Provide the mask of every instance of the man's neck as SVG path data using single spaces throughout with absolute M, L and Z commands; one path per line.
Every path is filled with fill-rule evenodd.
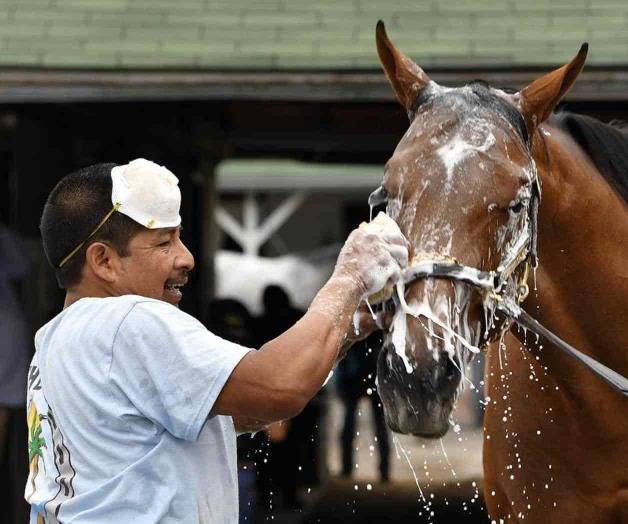
M 76 294 L 72 292 L 68 291 L 66 294 L 64 302 L 63 309 L 65 309 L 83 297 Z
M 66 295 L 65 297 L 63 309 L 66 309 L 74 303 L 83 298 L 102 298 L 114 296 L 101 289 L 96 289 L 84 288 L 80 287 L 66 290 Z

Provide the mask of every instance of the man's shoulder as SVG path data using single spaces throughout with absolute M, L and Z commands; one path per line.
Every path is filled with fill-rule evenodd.
M 182 311 L 177 307 L 166 302 L 160 300 L 134 295 L 128 295 L 121 297 L 112 297 L 111 302 L 105 307 L 112 307 L 122 313 L 119 330 L 130 330 L 134 332 L 143 332 L 149 335 L 159 336 L 168 333 L 176 333 L 181 330 L 198 329 L 206 331 L 205 327 L 194 317 Z
M 133 310 L 137 310 L 149 314 L 152 312 L 161 313 L 168 313 L 178 315 L 186 315 L 176 307 L 166 302 L 160 300 L 138 295 L 129 294 L 120 296 L 97 298 L 90 297 L 81 299 L 62 312 L 60 316 L 67 312 L 73 314 L 107 314 L 114 312 L 124 315 Z
M 151 319 L 175 319 L 180 320 L 184 318 L 194 319 L 174 306 L 159 300 L 137 295 L 122 295 L 124 296 L 97 298 L 93 297 L 82 298 L 65 309 L 38 330 L 35 339 L 40 339 L 48 333 L 52 333 L 65 326 L 74 326 L 86 324 L 95 328 L 102 327 L 115 330 L 130 322 L 144 324 L 149 328 Z
M 177 307 L 164 301 L 137 295 L 126 295 L 118 297 L 112 297 L 105 299 L 111 303 L 106 305 L 118 310 L 126 311 L 134 316 L 143 316 L 148 317 L 152 316 L 161 317 L 176 317 L 178 318 L 185 317 L 191 320 L 196 321 L 192 316 L 182 311 Z
M 160 300 L 138 295 L 123 295 L 121 296 L 104 298 L 102 304 L 103 307 L 110 307 L 117 310 L 121 310 L 125 309 L 130 310 L 136 309 L 147 312 L 156 311 L 163 311 L 172 312 L 171 310 L 178 311 L 178 308 Z

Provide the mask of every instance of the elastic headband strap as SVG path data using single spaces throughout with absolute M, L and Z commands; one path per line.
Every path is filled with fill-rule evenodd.
M 110 217 L 113 213 L 119 209 L 121 205 L 120 203 L 115 203 L 113 207 L 89 235 L 89 236 L 78 245 L 59 263 L 58 268 L 60 268 L 73 256 L 82 248 L 89 239 L 93 237 L 106 222 Z

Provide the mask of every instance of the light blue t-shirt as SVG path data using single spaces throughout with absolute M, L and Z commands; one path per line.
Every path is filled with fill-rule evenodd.
M 209 416 L 214 403 L 233 370 L 249 349 L 226 341 L 212 334 L 197 320 L 168 303 L 133 295 L 107 298 L 84 298 L 73 304 L 39 330 L 35 338 L 36 351 L 28 376 L 29 474 L 24 496 L 31 505 L 31 523 L 55 522 L 124 524 L 165 523 L 237 523 L 238 516 L 236 437 L 231 416 Z

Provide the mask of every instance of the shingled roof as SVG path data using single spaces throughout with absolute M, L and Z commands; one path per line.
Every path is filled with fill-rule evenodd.
M 27 66 L 32 68 L 121 69 L 168 69 L 265 71 L 379 69 L 374 41 L 375 23 L 380 18 L 386 22 L 390 36 L 403 51 L 428 66 L 488 66 L 539 65 L 563 63 L 574 55 L 582 41 L 590 41 L 591 48 L 588 64 L 628 64 L 628 2 L 621 0 L 309 0 L 4 0 L 0 5 L 0 66 Z

